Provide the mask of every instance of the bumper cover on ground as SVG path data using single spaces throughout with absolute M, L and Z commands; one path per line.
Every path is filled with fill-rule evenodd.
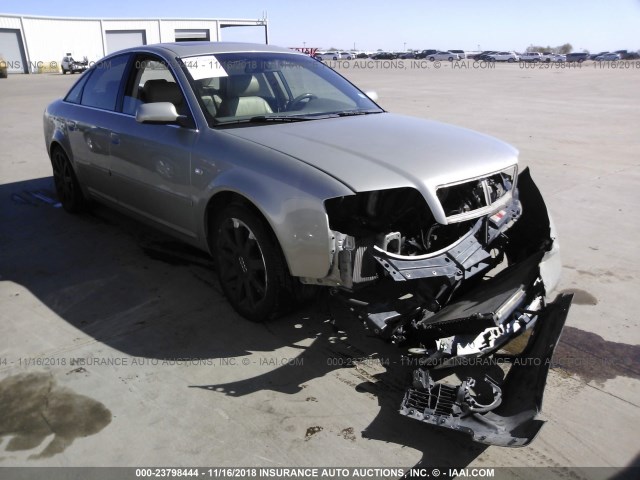
M 490 379 L 467 379 L 458 387 L 433 382 L 426 370 L 418 369 L 414 374 L 414 385 L 407 390 L 399 413 L 426 423 L 467 433 L 476 441 L 492 445 L 518 447 L 527 445 L 536 437 L 544 422 L 536 418 L 541 409 L 544 390 L 553 352 L 559 340 L 571 303 L 572 295 L 559 295 L 555 300 L 538 312 L 538 318 L 528 345 L 520 355 L 510 358 L 512 365 L 504 381 L 500 386 Z M 481 381 L 490 385 L 492 398 L 487 402 L 477 402 L 472 388 Z

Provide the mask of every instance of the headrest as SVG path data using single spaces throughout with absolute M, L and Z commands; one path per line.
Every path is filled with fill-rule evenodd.
M 257 96 L 260 92 L 260 86 L 256 76 L 249 74 L 237 75 L 227 77 L 227 95 L 230 97 L 238 97 Z
M 163 79 L 147 80 L 143 86 L 146 103 L 165 102 L 169 102 L 177 105 L 182 102 L 182 93 L 176 83 L 167 81 Z

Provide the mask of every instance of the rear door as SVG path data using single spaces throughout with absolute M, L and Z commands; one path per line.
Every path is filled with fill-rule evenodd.
M 72 105 L 66 121 L 66 126 L 75 164 L 80 178 L 94 196 L 114 201 L 116 196 L 115 187 L 111 174 L 110 150 L 111 132 L 116 127 L 122 116 L 116 109 L 120 87 L 130 56 L 129 54 L 123 54 L 103 61 L 92 68 L 72 90 L 66 101 Z

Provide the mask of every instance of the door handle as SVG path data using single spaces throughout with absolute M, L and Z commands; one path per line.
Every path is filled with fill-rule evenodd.
M 112 132 L 111 134 L 110 132 L 111 143 L 115 145 L 119 145 L 120 143 L 120 136 L 117 134 Z

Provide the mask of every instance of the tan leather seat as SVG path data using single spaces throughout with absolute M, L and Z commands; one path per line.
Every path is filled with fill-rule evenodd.
M 176 107 L 176 111 L 180 114 L 185 114 L 185 108 L 183 96 L 181 91 L 177 84 L 173 82 L 168 82 L 163 79 L 154 79 L 145 82 L 143 89 L 145 103 L 168 102 L 172 103 Z
M 219 96 L 215 95 L 214 96 L 210 95 L 202 95 L 201 98 L 204 105 L 207 110 L 212 117 L 216 117 L 221 104 L 221 100 Z
M 251 116 L 264 115 L 273 113 L 271 108 L 264 98 L 257 95 L 260 93 L 260 86 L 257 78 L 252 75 L 236 75 L 227 77 L 227 94 L 220 106 L 220 116 Z

